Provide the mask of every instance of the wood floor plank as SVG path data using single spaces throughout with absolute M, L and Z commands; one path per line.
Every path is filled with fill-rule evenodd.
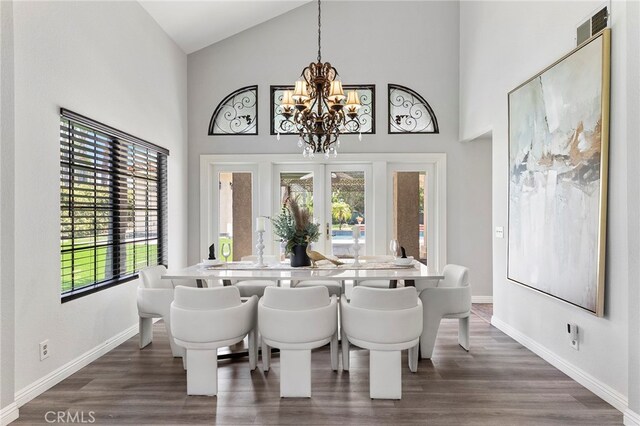
M 420 360 L 418 373 L 409 373 L 407 359 L 403 354 L 403 399 L 398 401 L 370 400 L 369 393 L 368 351 L 354 348 L 351 353 L 351 368 L 349 372 L 331 370 L 328 347 L 314 351 L 312 357 L 312 399 L 279 398 L 280 357 L 273 355 L 271 372 L 249 371 L 247 359 L 224 360 L 219 363 L 219 393 L 217 397 L 190 397 L 186 395 L 186 376 L 181 360 L 172 358 L 163 323 L 154 325 L 154 343 L 141 351 L 137 345 L 137 335 L 19 409 L 20 417 L 14 424 L 46 424 L 45 415 L 48 411 L 64 411 L 84 413 L 85 418 L 92 412 L 97 424 L 161 425 L 203 424 L 242 425 L 260 424 L 302 425 L 348 424 L 361 425 L 419 424 L 426 425 L 622 425 L 622 414 L 601 399 L 489 324 L 490 308 L 484 305 L 477 309 L 474 304 L 474 312 L 480 312 L 484 318 L 472 314 L 471 327 L 471 352 L 466 352 L 457 345 L 457 320 L 443 320 L 432 360 Z

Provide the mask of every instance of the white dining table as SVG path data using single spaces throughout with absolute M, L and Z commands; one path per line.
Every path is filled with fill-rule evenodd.
M 400 266 L 393 263 L 375 262 L 364 262 L 359 266 L 354 266 L 352 262 L 337 266 L 329 263 L 320 265 L 316 268 L 310 267 L 292 267 L 285 262 L 270 264 L 264 267 L 259 267 L 251 262 L 230 262 L 208 267 L 199 264 L 180 269 L 169 270 L 161 277 L 165 279 L 186 279 L 206 281 L 213 280 L 220 280 L 227 282 L 245 280 L 267 279 L 281 281 L 286 280 L 295 281 L 316 280 L 320 279 L 340 281 L 349 280 L 357 281 L 370 280 L 389 280 L 390 282 L 405 281 L 405 285 L 411 285 L 417 280 L 436 280 L 444 278 L 442 274 L 433 270 L 420 262 L 414 261 L 410 266 Z
M 283 281 L 326 280 L 344 281 L 351 280 L 355 282 L 367 280 L 389 280 L 391 289 L 396 286 L 398 281 L 403 280 L 405 286 L 414 286 L 416 280 L 427 281 L 427 286 L 435 286 L 438 280 L 445 277 L 419 262 L 413 261 L 411 265 L 403 267 L 385 262 L 364 262 L 359 266 L 354 266 L 352 260 L 348 260 L 342 265 L 336 266 L 330 263 L 321 262 L 317 268 L 307 267 L 291 267 L 288 262 L 273 263 L 263 267 L 259 267 L 253 262 L 230 262 L 210 267 L 199 264 L 180 269 L 169 270 L 161 278 L 175 280 L 173 285 L 179 285 L 179 280 L 196 280 L 199 287 L 208 287 L 207 283 L 213 281 L 217 282 L 222 281 L 224 285 L 230 285 L 233 281 L 263 279 L 276 280 L 279 284 Z M 218 359 L 234 358 L 248 356 L 247 348 L 228 348 L 228 350 L 218 352 Z M 278 352 L 274 347 L 271 351 Z

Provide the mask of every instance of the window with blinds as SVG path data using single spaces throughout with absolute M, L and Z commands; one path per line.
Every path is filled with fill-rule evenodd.
M 65 301 L 136 278 L 139 270 L 148 266 L 167 263 L 167 150 L 135 137 L 65 109 L 61 109 L 60 139 L 61 147 L 61 177 L 60 181 L 61 215 L 61 297 Z

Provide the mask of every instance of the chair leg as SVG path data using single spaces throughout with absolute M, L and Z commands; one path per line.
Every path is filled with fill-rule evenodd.
M 350 345 L 346 334 L 344 330 L 344 328 L 342 328 L 341 333 L 341 346 L 343 366 L 343 370 L 345 371 L 349 371 L 350 366 L 350 362 L 349 355 Z
M 257 348 L 257 332 L 254 328 L 248 332 L 248 348 L 249 356 L 250 370 L 255 370 L 257 365 L 257 359 L 258 355 Z
M 418 369 L 418 363 L 419 353 L 418 355 L 419 344 L 416 344 L 416 345 L 408 350 L 408 360 L 409 368 L 411 372 L 416 373 Z
M 188 363 L 189 367 L 187 371 L 187 395 L 207 395 L 212 396 L 217 395 L 217 350 L 193 350 L 191 349 L 187 351 Z
M 170 323 L 166 317 L 163 317 L 163 321 L 164 321 L 172 353 L 173 357 L 185 357 L 185 348 L 178 345 L 175 341 L 171 332 Z
M 280 397 L 311 397 L 311 350 L 281 350 L 280 355 Z
M 147 318 L 139 317 L 139 348 L 141 349 L 145 347 L 151 343 L 153 339 L 153 318 Z
M 333 371 L 338 371 L 338 366 L 339 362 L 338 357 L 338 344 L 339 346 L 338 338 L 338 334 L 337 329 L 331 339 L 330 345 L 331 359 L 331 366 Z
M 271 350 L 271 348 L 262 340 L 261 348 L 262 356 L 263 371 L 268 372 L 270 368 Z
M 470 318 L 468 315 L 467 317 L 459 319 L 459 323 L 458 338 L 459 344 L 468 352 L 470 347 L 469 336 L 469 332 Z
M 432 356 L 439 327 L 441 319 L 440 317 L 435 318 L 431 317 L 432 318 L 425 318 L 424 323 L 423 331 L 420 340 L 420 346 L 421 358 L 426 359 L 430 359 Z
M 371 351 L 370 353 L 370 397 L 373 399 L 401 399 L 401 351 Z

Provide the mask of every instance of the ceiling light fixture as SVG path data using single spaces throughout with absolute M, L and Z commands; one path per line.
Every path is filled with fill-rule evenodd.
M 349 91 L 345 96 L 337 70 L 328 62 L 323 63 L 321 56 L 321 2 L 318 0 L 318 48 L 317 63 L 312 63 L 303 69 L 300 79 L 295 84 L 293 91 L 289 90 L 285 91 L 282 98 L 282 115 L 286 118 L 280 124 L 280 129 L 295 129 L 299 134 L 298 147 L 303 149 L 303 156 L 313 158 L 316 153 L 324 153 L 326 158 L 337 157 L 337 149 L 340 145 L 339 135 L 342 129 L 346 129 L 350 132 L 358 132 L 361 126 L 357 119 L 358 111 L 361 106 L 360 100 L 356 90 Z M 360 141 L 363 136 L 359 134 Z

